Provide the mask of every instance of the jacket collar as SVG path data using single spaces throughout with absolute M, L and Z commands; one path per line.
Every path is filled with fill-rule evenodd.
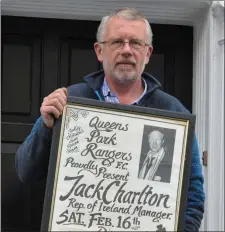
M 91 88 L 95 91 L 101 91 L 101 86 L 104 80 L 105 75 L 103 70 L 101 70 L 96 72 L 95 72 L 88 75 L 84 77 L 84 80 L 88 85 Z M 147 84 L 147 93 L 151 92 L 159 88 L 161 88 L 161 85 L 159 81 L 151 75 L 143 71 L 142 76 L 145 80 Z

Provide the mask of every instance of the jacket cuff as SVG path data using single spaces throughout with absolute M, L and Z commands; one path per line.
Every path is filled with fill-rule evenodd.
M 39 135 L 40 135 L 46 139 L 47 140 L 51 141 L 52 137 L 53 130 L 49 128 L 47 128 L 42 118 L 41 119 L 39 123 L 38 131 Z

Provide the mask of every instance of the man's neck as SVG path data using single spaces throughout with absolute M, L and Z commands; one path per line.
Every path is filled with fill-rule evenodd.
M 144 90 L 144 88 L 142 85 L 142 81 L 141 79 L 133 81 L 127 82 L 129 83 L 121 84 L 117 83 L 110 78 L 108 77 L 106 77 L 106 81 L 109 88 L 112 91 L 116 94 L 116 96 L 121 104 L 130 104 L 132 103 L 141 96 Z
M 154 158 L 160 156 L 158 155 L 164 152 L 163 146 L 158 152 L 153 152 L 151 149 L 151 157 Z

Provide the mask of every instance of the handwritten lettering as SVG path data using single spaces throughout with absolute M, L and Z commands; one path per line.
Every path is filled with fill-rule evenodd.
M 110 183 L 104 188 L 102 183 L 106 180 L 103 179 L 95 185 L 95 184 L 88 185 L 84 183 L 80 183 L 84 176 L 82 175 L 76 177 L 65 176 L 64 181 L 71 181 L 73 184 L 65 196 L 62 195 L 58 198 L 62 201 L 64 201 L 70 197 L 71 195 L 88 198 L 97 198 L 98 200 L 102 200 L 104 204 L 109 204 L 113 202 L 133 204 L 137 204 L 153 206 L 158 207 L 171 208 L 168 205 L 169 195 L 159 194 L 153 192 L 154 188 L 148 185 L 140 192 L 128 191 L 124 190 L 125 185 L 126 187 L 127 182 L 122 183 L 121 181 L 114 181 Z M 109 190 L 113 189 L 113 191 Z
M 113 122 L 108 122 L 100 121 L 99 117 L 96 116 L 90 120 L 89 126 L 93 128 L 95 128 L 95 130 L 100 131 L 104 131 L 111 132 L 109 131 L 115 130 L 128 131 L 128 124 L 122 125 L 124 124 Z
M 94 159 L 103 159 L 102 164 L 102 165 L 106 166 L 110 166 L 116 160 L 130 161 L 132 158 L 131 153 L 122 152 L 114 150 L 110 150 L 98 149 L 98 145 L 95 143 L 89 143 L 88 145 L 87 143 L 86 149 L 81 152 L 82 157 L 83 156 L 86 156 L 90 154 Z

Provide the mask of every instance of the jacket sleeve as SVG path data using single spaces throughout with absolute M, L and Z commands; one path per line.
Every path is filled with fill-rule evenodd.
M 47 175 L 48 165 L 50 153 L 52 134 L 52 130 L 47 128 L 44 123 L 42 117 L 39 118 L 34 125 L 30 134 L 26 139 L 23 144 L 20 145 L 16 153 L 15 164 L 16 162 L 16 170 L 20 180 L 24 183 L 28 183 L 32 181 L 39 180 L 43 178 Z
M 205 195 L 203 187 L 203 180 L 202 169 L 200 161 L 198 146 L 196 136 L 194 138 L 192 152 L 192 160 L 190 178 L 189 182 L 188 197 L 187 203 L 186 216 L 185 231 L 198 231 L 200 227 L 202 218 L 203 218 L 204 208 Z

